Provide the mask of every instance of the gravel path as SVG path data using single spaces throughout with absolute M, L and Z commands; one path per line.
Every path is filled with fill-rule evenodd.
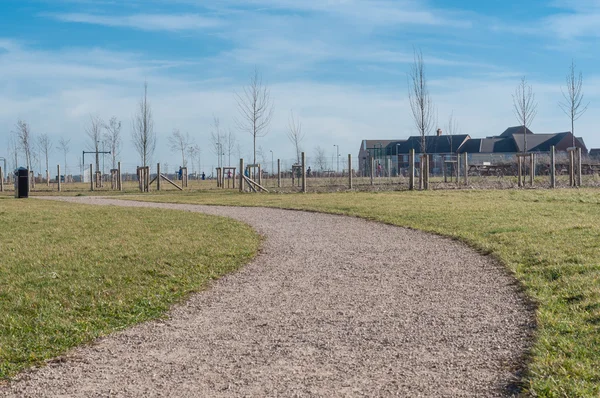
M 0 387 L 0 396 L 146 397 L 151 396 L 189 397 L 272 396 L 407 396 L 416 397 L 511 396 L 534 328 L 534 311 L 503 267 L 459 243 L 428 234 L 347 217 L 263 208 L 236 208 L 146 203 L 86 197 L 82 198 L 59 198 L 79 203 L 176 209 L 228 216 L 250 224 L 267 238 L 259 256 L 243 269 L 216 282 L 209 290 L 193 296 L 189 301 L 173 309 L 166 320 L 145 323 L 70 352 L 63 360 L 53 361 L 45 367 L 26 372 L 8 386 Z

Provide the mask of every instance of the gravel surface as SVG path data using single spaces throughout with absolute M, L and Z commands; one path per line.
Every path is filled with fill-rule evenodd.
M 215 282 L 212 287 L 173 309 L 166 320 L 145 323 L 77 349 L 42 368 L 25 372 L 8 385 L 0 388 L 0 396 L 146 397 L 151 396 L 193 397 L 268 396 L 342 396 L 481 397 L 512 396 L 535 325 L 534 310 L 504 267 L 459 243 L 420 232 L 347 217 L 275 209 L 219 207 L 147 203 L 88 197 L 54 199 L 92 204 L 175 209 L 227 216 L 246 222 L 266 237 L 260 256 L 244 268 Z

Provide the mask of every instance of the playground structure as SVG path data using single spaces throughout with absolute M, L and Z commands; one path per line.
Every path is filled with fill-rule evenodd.
M 217 187 L 224 189 L 225 187 L 225 180 L 227 180 L 227 188 L 230 188 L 230 184 L 232 189 L 235 189 L 236 185 L 235 181 L 236 179 L 236 167 L 216 167 L 217 183 Z

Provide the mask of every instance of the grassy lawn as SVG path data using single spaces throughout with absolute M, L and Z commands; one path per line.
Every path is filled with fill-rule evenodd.
M 311 210 L 350 215 L 427 231 L 459 239 L 484 253 L 493 254 L 511 270 L 538 306 L 537 316 L 538 326 L 537 336 L 527 374 L 523 382 L 524 392 L 532 396 L 563 397 L 600 396 L 600 190 L 556 190 L 450 191 L 271 195 L 241 194 L 230 192 L 187 193 L 130 197 L 152 201 L 228 205 L 265 206 Z
M 70 348 L 106 334 L 146 320 L 163 316 L 170 305 L 205 287 L 210 280 L 233 271 L 256 255 L 260 239 L 250 228 L 233 220 L 177 211 L 86 206 L 35 200 L 0 199 L 0 332 L 0 382 L 27 367 L 64 353 Z

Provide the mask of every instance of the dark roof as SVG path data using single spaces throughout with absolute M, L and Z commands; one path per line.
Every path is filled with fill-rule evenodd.
M 462 153 L 512 153 L 516 152 L 516 146 L 512 137 L 508 138 L 494 137 L 489 138 L 479 139 L 470 139 L 460 148 L 459 152 Z
M 425 136 L 425 151 L 428 153 L 455 153 L 460 147 L 469 137 L 469 135 L 443 135 L 439 136 L 435 135 L 436 136 Z M 411 136 L 408 140 L 399 146 L 398 153 L 408 154 L 412 148 L 416 153 L 422 153 L 421 142 L 421 136 Z
M 479 153 L 480 151 L 481 143 L 482 139 L 468 139 L 460 148 L 458 152 L 463 153 Z
M 362 145 L 366 145 L 366 149 L 375 148 L 373 147 L 379 148 L 381 145 L 381 147 L 385 147 L 389 145 L 390 143 L 394 141 L 395 140 L 364 140 Z M 365 147 L 361 147 L 362 150 Z
M 399 145 L 401 145 L 407 141 L 405 140 L 396 140 L 391 142 L 386 146 L 386 152 L 389 153 L 394 154 L 395 156 L 397 149 L 397 145 L 399 150 Z
M 589 150 L 589 156 L 594 157 L 600 157 L 600 148 L 594 148 Z
M 510 137 L 515 134 L 523 134 L 523 127 L 525 126 L 513 126 L 515 127 L 510 127 L 503 132 L 499 137 L 506 137 L 504 138 Z M 527 128 L 526 131 L 527 134 L 533 134 L 533 132 Z
M 527 135 L 527 152 L 546 152 L 550 151 L 551 147 L 555 146 L 561 142 L 564 138 L 570 134 L 569 132 L 561 132 L 563 133 L 545 134 L 539 134 Z M 524 134 L 513 134 L 513 138 L 517 147 L 518 152 L 522 152 L 524 149 Z

